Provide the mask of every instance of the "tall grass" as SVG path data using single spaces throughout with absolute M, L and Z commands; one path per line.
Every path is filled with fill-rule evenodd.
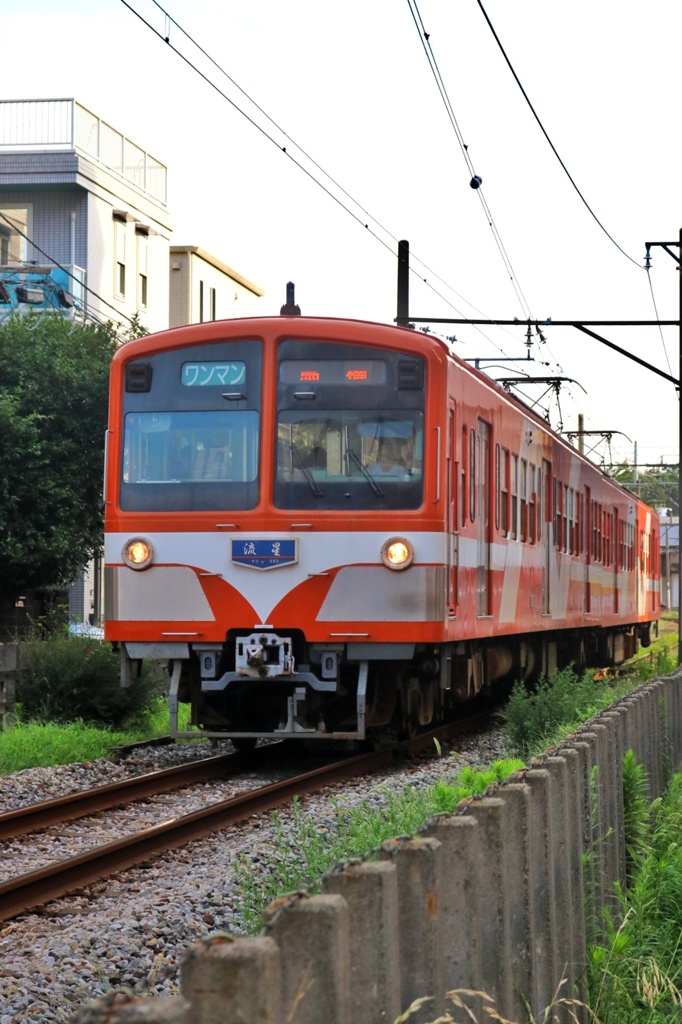
M 322 875 L 335 864 L 349 859 L 374 856 L 378 847 L 388 839 L 416 833 L 432 815 L 452 810 L 461 798 L 485 791 L 493 782 L 501 781 L 523 766 L 521 761 L 511 759 L 497 762 L 484 771 L 468 768 L 458 773 L 453 759 L 452 782 L 443 777 L 433 786 L 421 788 L 406 787 L 400 792 L 382 786 L 376 787 L 368 798 L 352 806 L 337 798 L 329 799 L 327 822 L 322 828 L 308 817 L 298 800 L 294 800 L 290 814 L 285 816 L 276 811 L 271 816 L 273 831 L 268 856 L 255 863 L 247 854 L 241 854 L 234 863 L 239 889 L 238 901 L 246 931 L 251 934 L 261 930 L 264 909 L 280 896 L 304 889 L 318 892 Z
M 93 760 L 97 758 L 110 756 L 113 747 L 167 734 L 169 722 L 167 699 L 157 698 L 148 711 L 138 716 L 127 727 L 120 730 L 112 730 L 106 727 L 89 724 L 79 720 L 69 723 L 54 723 L 38 721 L 23 722 L 20 715 L 17 723 L 13 727 L 0 732 L 0 776 L 27 768 L 52 766 Z M 183 729 L 188 727 L 189 709 L 186 705 L 180 705 L 179 726 Z
M 586 671 L 580 676 L 572 666 L 558 671 L 549 678 L 543 678 L 532 688 L 520 682 L 515 685 L 501 717 L 508 736 L 518 754 L 526 760 L 558 742 L 581 723 L 654 675 L 664 675 L 674 671 L 677 665 L 669 652 L 661 651 L 645 661 L 641 661 L 623 678 L 613 679 L 609 677 L 598 679 L 592 671 Z
M 668 1024 L 682 1017 L 682 776 L 676 774 L 663 798 L 656 799 L 649 809 L 649 828 L 644 827 L 640 806 L 638 814 L 638 850 L 627 891 L 619 894 L 621 903 L 620 926 L 609 920 L 605 943 L 591 948 L 589 965 L 590 1003 L 599 1024 Z

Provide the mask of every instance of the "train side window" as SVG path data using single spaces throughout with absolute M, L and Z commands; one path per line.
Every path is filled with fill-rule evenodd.
M 527 538 L 527 491 L 528 471 L 527 461 L 521 457 L 520 464 L 520 541 L 525 542 Z
M 495 445 L 495 527 L 498 531 L 500 527 L 501 482 L 501 456 L 499 443 Z
M 469 470 L 470 510 L 470 520 L 474 522 L 476 515 L 476 432 L 472 427 L 470 433 Z
M 561 488 L 560 483 L 555 475 L 553 482 L 553 543 L 557 549 L 560 545 L 560 500 Z
M 603 560 L 603 511 L 601 503 L 597 503 L 597 512 L 596 516 L 597 524 L 597 561 L 602 562 Z
M 530 491 L 528 499 L 528 507 L 529 511 L 528 522 L 528 539 L 531 544 L 535 543 L 536 533 L 536 526 L 535 522 L 536 512 L 536 466 L 530 465 L 530 479 L 529 483 Z
M 563 515 L 562 520 L 563 524 L 562 535 L 562 549 L 565 554 L 568 550 L 568 495 L 568 484 L 563 484 Z
M 461 525 L 464 526 L 467 521 L 467 473 L 466 469 L 467 463 L 466 453 L 468 434 L 468 428 L 463 425 L 462 434 L 461 491 Z
M 511 520 L 510 533 L 511 539 L 517 539 L 518 531 L 518 496 L 519 474 L 519 458 L 517 454 L 512 454 L 511 459 Z
M 502 535 L 506 537 L 509 533 L 509 472 L 510 454 L 507 449 L 501 448 L 501 482 L 500 505 L 500 513 L 501 521 L 500 526 Z
M 543 536 L 543 518 L 545 513 L 543 499 L 543 475 L 542 468 L 538 467 L 537 472 L 537 490 L 536 494 L 537 500 L 537 537 L 539 542 Z

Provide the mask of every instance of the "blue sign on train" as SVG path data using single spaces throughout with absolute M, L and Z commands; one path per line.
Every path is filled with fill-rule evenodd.
M 296 563 L 298 560 L 297 539 L 286 539 L 252 540 L 240 538 L 231 540 L 231 558 L 234 563 L 261 570 L 266 570 Z

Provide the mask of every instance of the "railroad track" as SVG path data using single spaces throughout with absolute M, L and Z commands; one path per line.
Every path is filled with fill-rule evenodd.
M 194 812 L 179 816 L 27 873 L 0 884 L 0 921 L 10 919 L 78 889 L 144 862 L 152 856 L 167 852 L 260 813 L 275 809 L 293 799 L 389 766 L 397 756 L 413 754 L 456 735 L 481 729 L 491 718 L 490 712 L 449 725 L 381 750 L 353 755 L 210 805 Z M 242 755 L 224 755 L 169 769 L 13 811 L 0 816 L 0 834 L 4 838 L 17 837 L 58 824 L 219 776 L 246 759 Z M 276 755 L 275 744 L 263 749 L 270 759 Z

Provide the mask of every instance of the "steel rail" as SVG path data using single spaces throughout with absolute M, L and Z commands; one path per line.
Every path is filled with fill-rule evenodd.
M 37 803 L 0 814 L 0 836 L 3 841 L 92 814 L 97 813 L 151 796 L 219 777 L 230 767 L 236 767 L 236 759 L 242 756 L 238 754 L 228 754 L 203 759 L 194 762 L 136 776 L 117 782 Z
M 314 792 L 327 786 L 382 767 L 393 761 L 394 747 L 382 751 L 354 756 L 314 770 L 211 805 L 77 855 L 25 874 L 0 885 L 0 920 L 8 920 L 28 910 L 147 860 L 150 856 L 171 850 L 256 814 L 273 809 L 291 800 L 298 795 Z
M 480 728 L 491 720 L 491 712 L 485 712 L 445 725 L 392 746 L 371 752 L 361 753 L 211 805 L 192 813 L 174 818 L 131 835 L 28 873 L 0 884 L 0 921 L 8 920 L 97 881 L 146 861 L 149 857 L 172 850 L 257 814 L 271 810 L 301 795 L 316 792 L 330 785 L 391 765 L 397 755 L 411 755 L 434 745 L 434 739 L 441 740 Z M 204 760 L 205 770 L 210 763 L 235 762 L 236 754 Z M 269 755 L 273 755 L 275 744 L 262 749 Z M 48 802 L 56 804 L 68 803 L 70 797 Z M 119 784 L 99 788 L 114 791 Z M 151 773 L 147 778 L 153 781 L 160 773 Z M 169 780 L 176 769 L 169 769 Z M 117 804 L 121 801 L 112 793 Z

